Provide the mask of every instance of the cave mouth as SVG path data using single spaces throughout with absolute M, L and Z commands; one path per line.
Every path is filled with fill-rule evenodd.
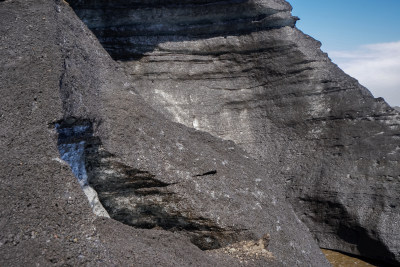
M 322 248 L 321 250 L 329 261 L 330 262 L 335 266 L 348 266 L 371 267 L 384 267 L 382 266 L 389 267 L 393 267 L 397 266 L 397 265 L 366 257 L 340 251 L 330 249 L 326 249 Z
M 87 197 L 94 213 L 98 216 L 108 217 L 133 227 L 144 229 L 161 229 L 173 232 L 179 232 L 188 236 L 191 242 L 202 250 L 218 249 L 245 239 L 250 240 L 256 238 L 244 229 L 239 229 L 228 227 L 223 228 L 213 221 L 206 218 L 193 216 L 191 211 L 184 213 L 175 208 L 180 205 L 181 199 L 172 191 L 167 188 L 173 184 L 163 182 L 147 171 L 133 168 L 122 163 L 121 159 L 105 150 L 99 137 L 95 136 L 93 129 L 96 121 L 71 117 L 54 123 L 54 126 L 58 134 L 58 140 L 57 144 L 61 159 L 67 163 Z
M 317 198 L 304 196 L 300 198 L 303 204 L 302 213 L 308 216 L 307 220 L 312 220 L 314 225 L 324 225 L 325 232 L 310 230 L 317 242 L 323 238 L 323 234 L 331 235 L 332 233 L 343 242 L 342 247 L 338 246 L 329 247 L 329 244 L 323 242 L 321 248 L 324 250 L 333 252 L 329 253 L 335 261 L 349 259 L 351 256 L 354 260 L 358 259 L 374 265 L 371 266 L 396 266 L 394 253 L 389 250 L 374 234 L 368 231 L 357 222 L 357 220 L 352 219 L 352 214 L 348 212 L 347 206 L 341 203 L 332 202 L 323 198 Z M 354 247 L 359 254 L 354 254 L 346 251 L 350 251 L 344 247 Z M 336 254 L 340 251 L 341 255 Z

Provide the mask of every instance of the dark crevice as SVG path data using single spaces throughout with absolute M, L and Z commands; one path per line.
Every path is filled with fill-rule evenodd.
M 202 174 L 195 175 L 195 177 L 199 177 L 204 176 L 213 175 L 217 174 L 217 170 L 211 170 L 213 171 L 209 171 Z
M 72 171 L 83 188 L 91 187 L 97 192 L 98 198 L 110 217 L 125 224 L 138 228 L 149 229 L 161 229 L 181 232 L 188 236 L 193 244 L 204 250 L 220 248 L 244 238 L 251 238 L 246 236 L 246 230 L 226 227 L 222 228 L 210 219 L 194 216 L 191 210 L 184 212 L 180 211 L 181 199 L 169 187 L 175 184 L 165 182 L 155 178 L 150 172 L 133 168 L 122 163 L 119 158 L 105 150 L 99 137 L 94 135 L 93 120 L 74 118 L 68 118 L 54 124 L 58 134 L 58 146 L 61 158 L 69 164 Z M 216 169 L 198 176 L 217 174 Z

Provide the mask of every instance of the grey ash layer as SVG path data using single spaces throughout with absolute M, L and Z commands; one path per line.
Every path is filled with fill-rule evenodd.
M 399 262 L 399 242 L 396 224 L 399 216 L 398 198 L 399 186 L 398 148 L 399 115 L 381 100 L 373 98 L 368 91 L 334 66 L 320 50 L 318 43 L 295 28 L 289 5 L 284 1 L 161 1 L 69 1 L 82 21 L 64 1 L 36 0 L 15 0 L 0 2 L 0 58 L 5 59 L 0 72 L 2 97 L 0 101 L 1 149 L 7 152 L 1 162 L 0 232 L 0 265 L 12 266 L 35 263 L 41 265 L 129 265 L 133 263 L 140 266 L 329 266 L 317 245 L 364 254 L 394 263 Z M 83 161 L 89 185 L 97 191 L 98 197 L 113 220 L 94 216 L 70 167 L 59 158 L 74 147 L 78 156 L 78 166 L 78 174 L 83 172 Z M 243 262 L 234 257 L 213 250 L 244 241 L 254 241 L 269 235 L 268 248 L 275 257 Z M 89 129 L 66 139 L 62 135 L 82 123 Z M 86 23 L 99 38 L 94 37 L 82 22 Z M 57 121 L 63 125 L 58 131 L 53 127 Z M 109 52 L 119 63 L 112 60 L 98 40 Z M 287 200 L 293 202 L 297 215 Z

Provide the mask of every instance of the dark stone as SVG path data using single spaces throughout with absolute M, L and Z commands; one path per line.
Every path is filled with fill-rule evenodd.
M 263 179 L 276 178 L 275 182 L 285 186 L 287 197 L 322 247 L 365 256 L 396 264 L 400 263 L 400 239 L 399 235 L 400 209 L 399 204 L 400 180 L 399 113 L 386 104 L 382 98 L 374 98 L 369 91 L 342 71 L 321 51 L 319 42 L 304 34 L 294 27 L 296 19 L 290 15 L 290 5 L 283 0 L 265 1 L 181 1 L 177 3 L 156 1 L 123 1 L 114 6 L 108 1 L 69 1 L 77 13 L 93 31 L 113 58 L 121 60 L 119 67 L 124 68 L 137 92 L 154 108 L 172 120 L 236 143 L 254 157 L 268 174 Z
M 264 245 L 275 257 L 246 262 L 258 266 L 328 265 L 312 235 L 321 247 L 362 255 L 395 264 L 400 262 L 399 211 L 400 174 L 399 113 L 344 73 L 319 49 L 320 43 L 296 29 L 290 5 L 284 0 L 229 0 L 225 1 L 195 0 L 168 1 L 150 0 L 143 1 L 70 0 L 71 8 L 62 0 L 15 0 L 2 2 L 0 12 L 0 84 L 2 95 L 0 102 L 0 149 L 5 152 L 0 163 L 2 173 L 0 177 L 0 265 L 115 265 L 210 266 L 240 266 L 239 258 L 217 252 L 244 242 Z M 74 174 L 84 186 L 92 186 L 112 219 L 94 217 Z M 74 161 L 65 156 L 75 144 L 80 144 L 81 165 L 74 171 Z M 98 39 L 81 22 L 86 23 Z
M 111 59 L 92 34 L 64 1 L 38 0 L 17 0 L 3 2 L 0 11 L 0 76 L 2 97 L 0 101 L 0 149 L 5 152 L 0 162 L 1 173 L 0 178 L 0 266 L 49 265 L 127 266 L 133 264 L 141 266 L 241 266 L 239 259 L 226 254 L 208 252 L 201 250 L 221 247 L 232 242 L 260 240 L 266 234 L 270 235 L 268 247 L 275 258 L 262 258 L 246 264 L 257 266 L 329 265 L 305 225 L 298 220 L 291 206 L 287 203 L 283 189 L 271 175 L 245 152 L 232 143 L 173 122 L 149 106 L 138 93 L 122 68 Z M 98 190 L 99 197 L 114 219 L 95 217 L 69 165 L 60 159 L 59 145 L 75 143 L 85 140 L 85 166 L 91 185 Z M 81 132 L 73 126 L 90 124 L 89 130 Z M 217 170 L 213 175 L 193 176 Z M 126 203 L 131 200 L 139 203 Z

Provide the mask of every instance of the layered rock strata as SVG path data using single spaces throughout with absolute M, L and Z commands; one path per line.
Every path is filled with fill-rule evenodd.
M 1 160 L 0 191 L 0 265 L 9 266 L 33 265 L 142 266 L 239 266 L 244 264 L 258 266 L 329 265 L 305 226 L 297 217 L 285 198 L 282 188 L 270 174 L 233 143 L 173 122 L 150 107 L 136 91 L 131 81 L 107 54 L 92 34 L 64 1 L 36 0 L 15 0 L 0 2 L 0 58 L 4 59 L 0 72 L 2 98 L 0 102 L 0 142 L 2 151 L 6 151 Z M 86 174 L 90 185 L 97 190 L 100 201 L 113 219 L 95 217 L 74 173 Z M 234 255 L 210 251 L 210 249 L 246 244 L 257 246 L 267 235 L 268 243 L 263 240 L 260 250 L 261 256 L 243 263 Z M 76 171 L 66 163 L 73 165 L 72 157 L 66 157 L 64 148 L 83 144 L 76 152 L 86 162 Z M 66 137 L 66 132 L 76 133 Z
M 132 84 L 138 93 L 154 108 L 172 120 L 236 143 L 258 160 L 270 177 L 286 187 L 286 194 L 295 207 L 298 215 L 308 226 L 322 247 L 353 253 L 396 263 L 400 261 L 400 239 L 398 230 L 400 218 L 399 194 L 400 190 L 400 115 L 381 99 L 376 99 L 354 79 L 342 72 L 320 49 L 320 44 L 294 27 L 296 19 L 290 15 L 291 6 L 286 2 L 278 0 L 252 1 L 126 1 L 122 2 L 96 1 L 70 1 L 71 6 L 95 34 L 113 58 L 121 60 L 120 65 L 131 77 Z

